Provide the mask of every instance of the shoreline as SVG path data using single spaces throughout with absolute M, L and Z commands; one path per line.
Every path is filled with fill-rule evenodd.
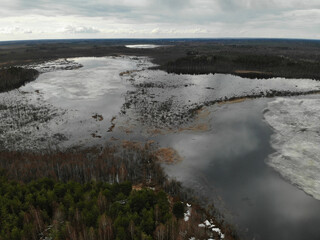
M 39 63 L 64 58 L 87 57 L 92 56 L 96 57 L 125 55 L 130 56 L 149 56 L 155 64 L 159 65 L 159 68 L 168 72 L 197 74 L 212 73 L 234 74 L 235 75 L 250 78 L 269 78 L 274 77 L 297 78 L 306 78 L 320 80 L 320 74 L 318 70 L 320 66 L 320 42 L 310 42 L 301 40 L 289 41 L 271 39 L 267 40 L 263 39 L 254 39 L 250 41 L 243 39 L 220 40 L 214 39 L 203 41 L 195 39 L 188 41 L 176 41 L 172 42 L 164 40 L 120 40 L 68 40 L 60 42 L 48 41 L 33 42 L 29 44 L 22 42 L 18 42 L 14 44 L 1 45 L 0 52 L 0 68 L 18 65 L 27 65 L 33 63 Z M 155 44 L 161 46 L 157 48 L 128 48 L 124 45 L 139 44 Z
M 204 102 L 195 106 L 193 105 L 194 108 L 190 108 L 188 112 L 192 116 L 196 116 L 200 109 L 204 106 L 209 106 L 217 103 L 219 104 L 236 102 L 241 101 L 244 99 L 252 99 L 264 97 L 268 97 L 268 98 L 280 96 L 293 96 L 311 94 L 320 94 L 319 90 L 303 91 L 296 91 L 296 92 L 281 90 L 269 90 L 267 91 L 262 93 L 252 94 L 247 95 L 223 98 L 218 99 Z M 170 109 L 171 103 L 167 101 L 166 105 L 160 107 L 165 110 Z M 156 85 L 147 85 L 145 86 L 142 84 L 138 85 L 143 89 L 151 87 L 156 87 Z M 90 118 L 94 118 L 94 116 L 98 119 L 98 115 L 96 115 L 94 115 Z M 134 73 L 135 72 L 130 72 L 129 75 Z

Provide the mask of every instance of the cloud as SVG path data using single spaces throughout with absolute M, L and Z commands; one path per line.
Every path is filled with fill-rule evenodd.
M 0 9 L 0 40 L 18 38 L 47 38 L 82 37 L 182 37 L 296 37 L 314 38 L 319 35 L 320 9 L 320 0 L 314 0 L 198 0 L 98 0 L 35 0 L 31 1 L 25 0 L 13 0 L 3 2 Z
M 93 27 L 79 26 L 73 26 L 69 25 L 60 30 L 57 31 L 59 32 L 71 34 L 81 34 L 79 33 L 92 34 L 98 33 L 101 31 Z
M 19 27 L 3 27 L 5 28 L 0 28 L 0 34 L 32 34 L 32 30 L 28 29 L 23 29 Z

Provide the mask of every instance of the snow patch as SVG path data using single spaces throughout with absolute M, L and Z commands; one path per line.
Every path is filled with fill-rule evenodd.
M 225 237 L 225 235 L 221 232 L 220 228 L 218 228 L 214 225 L 212 220 L 208 221 L 210 220 L 205 220 L 204 223 L 199 224 L 198 227 L 204 228 L 205 226 L 208 230 L 209 229 L 213 232 L 219 233 L 218 234 L 220 237 L 220 239 L 224 239 Z M 210 240 L 209 238 L 208 240 Z
M 186 204 L 187 208 L 186 212 L 184 214 L 184 220 L 185 222 L 189 221 L 189 219 L 191 215 L 191 204 L 187 204 L 189 203 Z

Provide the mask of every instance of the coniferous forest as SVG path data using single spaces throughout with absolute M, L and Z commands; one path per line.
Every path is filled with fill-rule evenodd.
M 89 239 L 153 239 L 154 234 L 163 234 L 173 224 L 177 224 L 177 220 L 170 210 L 167 194 L 162 191 L 156 192 L 149 189 L 142 189 L 138 191 L 132 191 L 132 186 L 130 182 L 126 182 L 119 184 L 111 184 L 99 182 L 93 182 L 82 184 L 71 181 L 64 183 L 45 178 L 23 184 L 13 181 L 9 181 L 1 175 L 0 186 L 0 199 L 1 211 L 0 215 L 1 233 L 1 239 L 46 239 Z
M 213 235 L 211 230 L 206 228 L 199 228 L 198 225 L 211 217 L 207 212 L 197 204 L 197 200 L 175 180 L 168 180 L 158 162 L 150 146 L 133 143 L 122 148 L 106 147 L 100 151 L 96 149 L 78 150 L 74 152 L 46 153 L 37 153 L 23 154 L 16 152 L 0 152 L 1 167 L 0 176 L 0 240 L 23 239 L 50 239 L 54 240 L 65 239 L 91 239 L 188 239 L 192 237 L 199 239 L 208 238 Z M 215 222 L 223 231 L 226 239 L 236 239 L 236 235 L 232 227 L 222 222 Z M 188 210 L 190 215 L 188 221 L 183 218 Z M 192 203 L 192 209 L 188 208 L 187 202 Z

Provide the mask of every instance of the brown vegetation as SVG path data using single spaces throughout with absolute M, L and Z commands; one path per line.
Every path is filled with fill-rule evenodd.
M 112 132 L 115 126 L 114 120 L 115 121 L 116 120 L 116 116 L 113 116 L 110 122 L 111 122 L 111 126 L 109 128 L 107 132 Z
M 172 148 L 161 148 L 157 150 L 154 153 L 158 160 L 158 161 L 163 162 L 169 164 L 176 163 L 182 160 L 182 158 L 178 153 L 177 151 Z
M 98 121 L 102 121 L 104 119 L 102 115 L 96 114 L 91 117 L 95 119 Z
M 135 72 L 138 72 L 138 70 L 129 70 L 127 71 L 122 72 L 119 74 L 120 76 L 129 75 Z

